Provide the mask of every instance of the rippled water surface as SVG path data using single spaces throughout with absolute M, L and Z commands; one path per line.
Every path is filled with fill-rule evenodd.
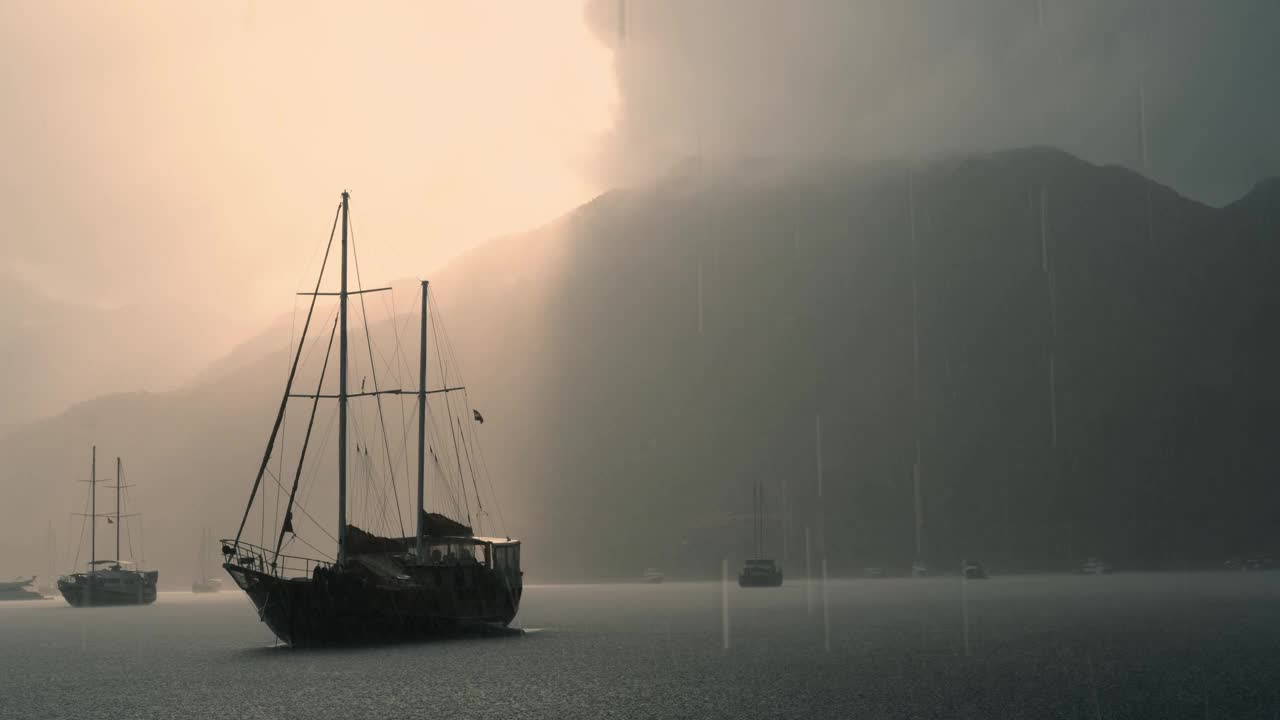
M 720 584 L 529 586 L 516 624 L 529 631 L 521 637 L 464 639 L 409 646 L 327 651 L 293 651 L 279 646 L 238 591 L 208 597 L 166 592 L 150 607 L 72 609 L 59 600 L 0 603 L 0 718 L 320 718 L 363 717 L 509 718 L 878 718 L 1274 718 L 1280 711 L 1280 572 L 992 578 L 968 583 L 969 647 L 966 655 L 961 580 L 950 578 L 831 581 L 826 590 L 827 612 L 817 582 L 809 595 L 802 580 L 777 589 L 729 589 L 729 648 L 724 649 Z

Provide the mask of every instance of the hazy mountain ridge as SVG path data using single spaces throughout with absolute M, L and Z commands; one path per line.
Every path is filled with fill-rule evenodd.
M 219 330 L 224 320 L 214 313 L 167 303 L 105 309 L 51 298 L 15 274 L 0 270 L 0 281 L 7 285 L 4 296 L 7 313 L 0 321 L 0 331 L 6 338 L 0 353 L 0 377 L 4 377 L 4 403 L 0 407 L 0 427 L 12 427 L 60 412 L 81 399 L 114 392 L 173 389 L 186 382 L 219 353 L 226 336 Z
M 751 481 L 767 482 L 771 549 L 782 556 L 779 510 L 784 483 L 792 510 L 787 563 L 798 569 L 805 525 L 840 572 L 871 564 L 904 565 L 912 556 L 911 466 L 917 433 L 913 410 L 910 209 L 915 208 L 920 370 L 919 413 L 926 556 L 944 565 L 967 553 L 1003 567 L 1064 568 L 1090 552 L 1146 567 L 1213 562 L 1223 556 L 1273 548 L 1276 524 L 1268 510 L 1280 495 L 1269 483 L 1280 345 L 1271 332 L 1280 298 L 1271 281 L 1280 265 L 1276 183 L 1265 183 L 1232 206 L 1208 208 L 1120 168 L 1093 166 L 1056 151 L 1037 148 L 941 159 L 922 164 L 723 171 L 713 166 L 689 167 L 654 185 L 606 194 L 540 230 L 493 241 L 457 259 L 432 280 L 475 403 L 488 417 L 483 436 L 511 532 L 526 537 L 528 565 L 541 577 L 632 576 L 647 564 L 705 574 L 747 547 Z M 89 443 L 123 456 L 143 483 L 140 503 L 169 510 L 146 527 L 155 564 L 180 574 L 201 523 L 234 531 L 282 387 L 286 338 L 266 336 L 243 347 L 226 369 L 178 392 L 104 397 L 0 437 L 5 476 L 19 497 L 0 521 L 17 535 L 3 562 L 36 552 L 45 520 L 80 508 Z M 823 498 L 817 498 L 815 416 L 822 415 Z

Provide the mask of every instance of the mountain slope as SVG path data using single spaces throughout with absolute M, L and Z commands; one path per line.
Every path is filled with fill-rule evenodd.
M 1277 549 L 1272 475 L 1280 346 L 1272 330 L 1280 297 L 1271 280 L 1279 267 L 1280 198 L 1271 182 L 1224 209 L 1203 206 L 1120 168 L 1092 166 L 1055 150 L 1031 149 L 933 160 L 912 170 L 896 165 L 783 168 L 760 162 L 686 169 L 648 187 L 608 193 L 541 230 L 491 241 L 432 277 L 474 403 L 488 418 L 482 432 L 509 531 L 527 539 L 526 563 L 535 577 L 634 576 L 645 565 L 702 574 L 747 550 L 751 484 L 766 482 L 771 550 L 798 569 L 806 530 L 837 571 L 909 563 L 914 552 L 912 465 L 920 444 L 924 555 L 945 566 L 971 555 L 1004 568 L 1066 568 L 1088 554 L 1102 554 L 1125 566 L 1165 567 L 1218 562 L 1225 555 Z M 253 360 L 248 350 L 185 391 L 103 398 L 0 438 L 1 479 L 18 497 L 0 516 L 17 558 L 46 520 L 78 508 L 90 441 L 127 456 L 152 513 L 146 537 L 164 541 L 164 562 L 186 564 L 200 523 L 233 533 L 266 436 L 287 363 L 282 346 Z M 821 416 L 822 494 L 819 498 L 816 436 Z M 918 345 L 913 339 L 912 274 L 918 303 Z

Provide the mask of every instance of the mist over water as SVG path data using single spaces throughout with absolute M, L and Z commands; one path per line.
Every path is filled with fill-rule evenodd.
M 1056 717 L 1271 718 L 1278 706 L 1268 681 L 1280 667 L 1271 651 L 1278 639 L 1271 608 L 1280 596 L 1280 580 L 1272 574 L 1167 574 L 1104 577 L 1020 577 L 968 583 L 971 653 L 963 651 L 959 578 L 831 581 L 826 592 L 830 609 L 829 650 L 824 644 L 822 614 L 809 614 L 798 582 L 773 591 L 731 589 L 732 647 L 721 647 L 720 584 L 528 586 L 518 624 L 529 632 L 522 637 L 454 640 L 408 646 L 306 652 L 273 646 L 273 639 L 238 592 L 205 597 L 165 592 L 153 607 L 74 610 L 48 600 L 0 605 L 0 672 L 6 680 L 0 710 L 4 717 L 398 717 L 420 713 L 461 717 L 597 718 L 886 717 L 1026 718 Z
M 1280 349 L 1280 97 L 1267 82 L 1280 64 L 1280 4 L 1267 0 L 804 0 L 572 0 L 521 5 L 242 3 L 229 7 L 11 3 L 0 8 L 4 241 L 0 260 L 0 578 L 58 575 L 115 555 L 115 523 L 99 518 L 94 559 L 85 522 L 91 446 L 102 480 L 121 456 L 126 506 L 119 555 L 161 575 L 154 606 L 70 609 L 62 600 L 0 602 L 0 717 L 601 717 L 1276 718 L 1280 593 L 1277 455 Z M 431 583 L 494 581 L 482 564 L 364 557 L 333 570 L 339 524 L 335 260 L 324 253 L 341 192 L 342 238 L 352 246 L 349 370 L 348 485 L 342 520 L 383 538 L 359 537 L 385 549 L 415 531 L 416 388 L 455 388 L 426 404 L 423 505 L 496 540 L 504 579 L 526 582 L 513 631 L 396 646 L 307 651 L 284 649 L 218 563 L 258 560 L 196 537 L 231 538 L 308 557 L 297 579 L 268 578 L 332 611 L 343 593 L 435 600 Z M 413 625 L 394 602 L 330 626 Z M 743 590 L 733 580 L 746 563 L 786 574 L 780 588 Z M 421 280 L 430 280 L 429 343 L 418 337 Z M 205 574 L 224 580 L 220 595 L 177 593 Z M 271 425 L 293 371 L 287 410 Z M 105 485 L 96 512 L 117 508 Z

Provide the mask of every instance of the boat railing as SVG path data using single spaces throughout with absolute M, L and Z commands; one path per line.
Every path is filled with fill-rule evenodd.
M 328 568 L 332 566 L 332 561 L 277 553 L 273 550 L 242 541 L 237 543 L 233 540 L 221 540 L 224 561 L 228 564 L 281 578 L 294 577 L 310 577 L 316 568 Z

